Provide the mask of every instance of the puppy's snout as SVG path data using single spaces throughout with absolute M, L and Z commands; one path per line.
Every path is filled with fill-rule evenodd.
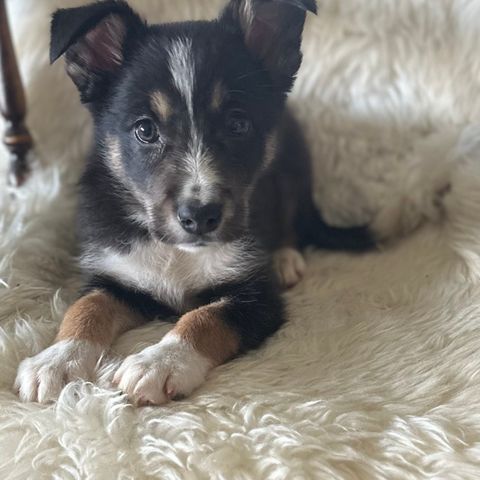
M 198 202 L 192 202 L 181 206 L 178 208 L 177 215 L 178 220 L 183 229 L 187 232 L 194 235 L 203 235 L 217 230 L 220 225 L 222 218 L 223 208 L 221 204 L 213 203 L 203 205 Z

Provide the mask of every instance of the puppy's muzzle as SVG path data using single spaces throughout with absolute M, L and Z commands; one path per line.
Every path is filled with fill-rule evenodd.
M 213 232 L 218 229 L 221 223 L 223 214 L 223 206 L 218 203 L 211 203 L 203 205 L 197 201 L 193 201 L 180 206 L 177 212 L 177 218 L 180 224 L 185 231 L 190 234 L 200 236 Z

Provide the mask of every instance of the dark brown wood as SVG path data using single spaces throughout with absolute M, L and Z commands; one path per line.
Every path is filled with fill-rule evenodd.
M 29 171 L 27 155 L 33 144 L 31 136 L 24 122 L 26 111 L 26 101 L 12 41 L 6 8 L 5 0 L 0 0 L 0 110 L 6 121 L 6 130 L 4 136 L 4 142 L 11 155 L 10 171 L 9 180 L 16 185 L 21 185 L 25 180 Z

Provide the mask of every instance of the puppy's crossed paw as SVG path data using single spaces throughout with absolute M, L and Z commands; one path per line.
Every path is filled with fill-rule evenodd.
M 66 384 L 71 381 L 79 379 L 91 379 L 98 361 L 102 353 L 102 347 L 86 341 L 76 340 L 69 340 L 56 343 L 33 357 L 27 358 L 20 363 L 15 382 L 15 388 L 18 392 L 21 400 L 25 402 L 32 402 L 47 403 L 55 401 Z
M 306 265 L 303 256 L 299 251 L 292 248 L 284 248 L 275 252 L 273 258 L 275 271 L 279 280 L 280 284 L 283 288 L 291 288 L 297 285 L 302 279 L 306 270 Z
M 211 362 L 195 350 L 191 345 L 174 334 L 168 334 L 161 342 L 145 349 L 137 354 L 131 355 L 124 360 L 114 377 L 113 382 L 121 390 L 128 395 L 129 400 L 137 406 L 156 405 L 162 405 L 171 400 L 186 396 L 203 383 L 208 372 L 212 367 Z

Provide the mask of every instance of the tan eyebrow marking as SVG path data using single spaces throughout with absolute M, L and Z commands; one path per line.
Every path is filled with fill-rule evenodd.
M 159 115 L 160 119 L 167 120 L 170 116 L 172 112 L 171 104 L 167 95 L 160 91 L 155 91 L 151 96 L 151 104 L 153 111 Z
M 224 86 L 221 81 L 218 81 L 215 85 L 213 91 L 211 102 L 211 106 L 214 111 L 218 111 L 220 108 L 224 100 L 226 92 Z

